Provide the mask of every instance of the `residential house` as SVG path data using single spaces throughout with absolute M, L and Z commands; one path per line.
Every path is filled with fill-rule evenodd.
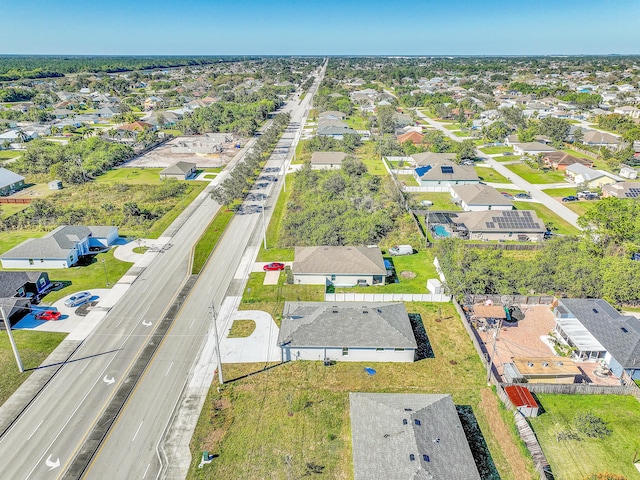
M 638 171 L 634 168 L 631 167 L 627 165 L 620 165 L 620 170 L 618 174 L 621 177 L 628 179 L 636 179 L 638 176 Z
M 192 177 L 196 172 L 196 164 L 191 162 L 179 161 L 174 164 L 164 169 L 160 173 L 160 178 L 164 180 L 165 179 L 169 179 L 171 178 L 179 180 L 186 180 Z
M 402 144 L 408 141 L 416 145 L 421 145 L 424 137 L 425 136 L 420 133 L 416 131 L 409 131 L 397 136 L 398 143 Z
M 455 405 L 450 395 L 440 394 L 372 393 L 358 393 L 349 394 L 354 476 L 354 480 L 396 480 L 419 479 L 448 480 L 477 480 L 481 478 L 477 468 Z
M 395 126 L 402 127 L 415 124 L 414 120 L 413 119 L 410 115 L 398 112 L 394 112 L 393 117 L 395 122 Z
M 462 238 L 473 240 L 518 240 L 525 241 L 529 240 L 536 241 L 541 240 L 547 230 L 544 222 L 540 220 L 535 211 L 519 210 L 493 210 L 489 211 L 474 211 L 457 213 L 456 218 L 452 218 L 456 230 Z
M 347 157 L 347 154 L 342 152 L 313 152 L 310 160 L 312 169 L 320 170 L 333 169 L 340 169 L 342 165 L 343 160 Z
M 347 286 L 364 285 L 384 285 L 386 273 L 386 269 L 380 249 L 376 246 L 316 246 L 312 247 L 295 247 L 292 270 L 295 284 Z
M 602 197 L 630 198 L 636 198 L 640 197 L 640 183 L 634 182 L 620 182 L 612 184 L 602 186 Z
M 542 160 L 547 167 L 562 171 L 566 170 L 567 167 L 574 164 L 580 164 L 588 168 L 592 168 L 594 163 L 591 159 L 577 157 L 561 151 L 556 151 L 543 154 Z
M 307 360 L 362 362 L 414 362 L 417 345 L 410 320 L 403 303 L 364 302 L 286 302 L 278 338 L 278 344 L 282 350 L 282 361 Z
M 99 118 L 111 118 L 115 115 L 116 115 L 120 113 L 119 108 L 118 108 L 114 106 L 105 106 L 95 111 L 94 114 Z
M 319 120 L 345 120 L 347 116 L 345 113 L 338 111 L 324 111 L 326 112 L 322 112 L 318 115 Z
M 481 184 L 468 184 L 466 185 L 454 185 L 450 187 L 451 195 L 454 203 L 458 204 L 466 211 L 501 210 L 510 210 L 514 209 L 513 203 L 493 187 Z
M 565 172 L 566 178 L 570 181 L 578 185 L 584 184 L 589 188 L 599 188 L 608 184 L 613 184 L 621 180 L 621 179 L 610 173 L 600 170 L 594 170 L 578 163 L 566 167 Z
M 620 144 L 619 138 L 609 133 L 592 130 L 589 130 L 584 133 L 583 138 L 583 144 L 587 145 L 596 146 L 602 146 L 613 149 L 617 148 Z
M 555 330 L 569 346 L 575 349 L 571 357 L 581 360 L 603 360 L 608 367 L 616 377 L 620 378 L 625 371 L 633 380 L 640 380 L 640 320 L 633 316 L 622 315 L 604 299 L 561 298 L 553 310 L 555 317 Z
M 517 155 L 532 155 L 543 154 L 556 151 L 556 149 L 550 146 L 540 142 L 526 142 L 524 143 L 517 143 L 513 144 L 514 153 Z
M 25 241 L 0 256 L 0 260 L 3 268 L 45 269 L 50 268 L 68 268 L 74 265 L 81 256 L 88 255 L 91 247 L 102 248 L 111 246 L 118 237 L 117 226 L 70 226 L 64 225 L 59 227 L 40 238 L 32 238 Z
M 450 161 L 450 162 L 454 161 L 456 157 L 456 153 L 444 153 L 426 152 L 414 154 L 409 158 L 412 158 L 416 166 L 422 166 L 431 165 L 436 163 Z
M 620 106 L 622 107 L 618 107 L 614 108 L 614 113 L 624 115 L 633 118 L 640 118 L 640 109 L 634 106 Z
M 2 167 L 0 167 L 0 196 L 7 196 L 24 187 L 24 177 Z
M 23 297 L 30 297 L 42 294 L 51 287 L 51 284 L 47 272 L 35 271 L 0 271 L 0 298 Z
M 155 128 L 154 126 L 148 123 L 141 121 L 135 121 L 135 122 L 123 125 L 118 128 L 118 130 L 124 130 L 134 132 L 139 132 Z
M 414 171 L 414 177 L 421 187 L 427 187 L 427 191 L 440 192 L 448 192 L 453 185 L 461 185 L 479 183 L 481 182 L 473 166 L 465 166 L 456 164 L 449 160 L 440 160 L 418 167 Z
M 352 134 L 354 135 L 358 133 L 349 127 L 345 126 L 336 126 L 329 124 L 320 125 L 319 123 L 316 134 L 320 136 L 326 136 L 335 138 L 337 140 L 342 140 L 345 134 Z

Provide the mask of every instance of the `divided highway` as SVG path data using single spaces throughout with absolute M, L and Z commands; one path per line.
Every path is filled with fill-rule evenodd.
M 187 380 L 212 326 L 209 307 L 212 302 L 219 309 L 247 246 L 259 243 L 261 226 L 260 204 L 245 202 L 244 213 L 235 216 L 219 243 L 211 259 L 180 306 L 167 334 L 161 342 L 153 333 L 166 315 L 186 282 L 195 280 L 190 274 L 191 249 L 219 208 L 209 195 L 213 187 L 209 186 L 188 210 L 183 222 L 173 234 L 170 248 L 160 255 L 144 270 L 118 303 L 0 439 L 0 479 L 46 479 L 87 477 L 99 479 L 160 478 L 167 467 L 166 458 L 160 457 L 159 448 Z M 86 471 L 68 470 L 78 454 L 86 448 L 85 442 L 94 430 L 97 422 L 113 400 L 114 394 L 127 381 L 130 370 L 149 342 L 159 342 L 155 354 L 120 412 L 100 449 Z M 286 158 L 290 158 L 298 129 L 322 77 L 320 74 L 313 87 L 302 102 L 284 108 L 291 113 L 292 122 L 265 168 L 282 167 Z M 264 193 L 268 195 L 267 208 L 274 206 L 282 182 L 270 182 Z M 222 323 L 227 319 L 220 318 L 220 331 L 224 331 Z

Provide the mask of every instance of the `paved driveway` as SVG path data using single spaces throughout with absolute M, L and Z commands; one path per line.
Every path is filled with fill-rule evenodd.
M 280 349 L 277 345 L 277 341 L 279 330 L 270 314 L 263 311 L 245 310 L 235 312 L 234 320 L 253 320 L 257 326 L 254 331 L 249 337 L 243 338 L 227 338 L 228 331 L 223 334 L 223 339 L 221 343 L 221 354 L 223 363 L 244 363 L 269 362 L 276 362 L 281 360 L 281 356 Z

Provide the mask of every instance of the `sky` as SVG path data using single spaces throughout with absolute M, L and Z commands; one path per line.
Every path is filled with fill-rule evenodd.
M 270 1 L 224 0 L 31 0 L 5 2 L 0 36 L 1 54 L 162 55 L 529 55 L 562 54 L 640 54 L 640 0 L 448 0 L 416 0 L 409 2 L 386 0 L 274 0 Z

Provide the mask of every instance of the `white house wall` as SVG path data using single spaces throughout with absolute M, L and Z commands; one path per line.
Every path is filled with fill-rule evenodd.
M 606 352 L 605 355 L 604 359 L 606 363 L 609 367 L 614 375 L 619 378 L 621 377 L 623 370 L 622 366 L 613 358 L 609 352 Z
M 327 358 L 334 361 L 343 362 L 413 362 L 415 355 L 415 349 L 406 349 L 397 351 L 394 349 L 377 350 L 372 348 L 349 348 L 348 355 L 344 356 L 342 348 L 302 347 L 283 347 L 284 361 L 304 360 L 321 361 Z
M 316 275 L 296 274 L 294 277 L 294 284 L 315 285 L 325 285 L 328 283 L 337 286 L 356 286 L 359 280 L 366 280 L 369 285 L 373 285 L 373 281 L 374 275 L 335 275 L 335 280 L 332 280 L 332 275 Z
M 68 260 L 56 259 L 32 259 L 34 264 L 30 264 L 29 259 L 2 259 L 1 263 L 3 268 L 22 269 L 32 269 L 36 270 L 45 269 L 51 269 L 68 268 L 77 261 L 77 257 L 74 255 L 72 263 L 70 265 Z

